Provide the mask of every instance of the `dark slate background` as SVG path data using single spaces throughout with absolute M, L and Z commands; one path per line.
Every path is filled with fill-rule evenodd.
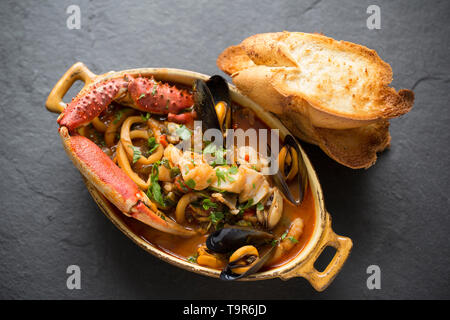
M 383 299 L 450 298 L 449 187 L 449 136 L 450 6 L 450 1 L 231 1 L 133 1 L 2 1 L 0 5 L 1 110 L 0 123 L 0 205 L 0 298 L 63 298 L 127 298 L 326 299 Z M 332 213 L 335 232 L 353 238 L 354 250 L 342 271 L 325 293 L 316 293 L 303 278 L 284 282 L 278 279 L 253 283 L 226 283 L 187 272 L 160 261 L 137 247 L 105 218 L 90 197 L 82 182 L 80 175 L 66 156 L 57 135 L 56 115 L 48 113 L 44 106 L 47 95 L 56 82 L 73 63 L 81 60 L 95 73 L 139 67 L 177 67 L 209 74 L 220 73 L 215 63 L 217 55 L 225 48 L 253 34 L 283 30 L 316 32 L 365 45 L 376 50 L 392 66 L 394 73 L 393 87 L 414 89 L 417 101 L 411 113 L 391 123 L 392 148 L 380 156 L 375 166 L 367 170 L 350 170 L 330 160 L 317 147 L 305 145 L 321 181 L 328 210 Z M 70 291 L 66 287 L 66 267 L 72 264 L 80 265 L 82 272 L 82 289 Z M 379 265 L 382 272 L 382 289 L 370 291 L 366 288 L 367 266 Z M 68 30 L 66 8 L 71 4 L 79 4 L 82 16 L 81 30 Z M 371 3 L 381 6 L 381 30 L 368 30 L 366 9 Z

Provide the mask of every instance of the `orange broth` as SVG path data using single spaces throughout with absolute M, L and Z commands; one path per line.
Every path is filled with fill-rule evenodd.
M 304 225 L 303 232 L 299 240 L 290 251 L 283 255 L 271 265 L 265 266 L 263 270 L 274 268 L 285 264 L 295 258 L 302 250 L 311 238 L 315 225 L 315 210 L 314 199 L 311 191 L 308 185 L 304 199 L 301 205 L 297 207 L 284 199 L 284 208 L 283 217 L 273 231 L 275 236 L 280 237 L 289 227 L 291 222 L 296 218 L 302 218 Z M 126 220 L 131 229 L 143 239 L 163 251 L 174 256 L 184 260 L 196 255 L 198 247 L 205 243 L 208 234 L 204 235 L 197 235 L 190 238 L 184 238 L 162 232 L 147 226 L 132 219 L 128 218 Z M 234 128 L 240 128 L 244 130 L 251 128 L 259 129 L 262 128 L 268 129 L 268 127 L 258 118 L 250 113 L 242 112 L 243 108 L 240 108 L 234 111 Z

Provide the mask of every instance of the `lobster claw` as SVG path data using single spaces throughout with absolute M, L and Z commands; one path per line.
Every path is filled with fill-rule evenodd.
M 64 148 L 68 155 L 81 173 L 110 201 L 121 211 L 126 215 L 136 219 L 158 230 L 180 236 L 189 237 L 195 235 L 195 231 L 186 228 L 178 224 L 159 211 L 156 207 L 129 177 L 93 142 L 83 136 L 77 135 L 73 136 L 69 135 L 69 130 L 64 126 L 59 129 Z

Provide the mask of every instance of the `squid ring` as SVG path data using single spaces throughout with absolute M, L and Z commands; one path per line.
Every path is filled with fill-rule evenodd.
M 139 116 L 131 116 L 126 119 L 122 125 L 121 132 L 120 140 L 129 158 L 132 159 L 133 157 L 133 145 L 131 141 L 132 137 L 130 135 L 130 129 L 132 124 L 140 122 L 142 123 L 146 121 Z M 160 143 L 155 152 L 154 152 L 147 158 L 141 155 L 137 162 L 138 164 L 146 165 L 154 163 L 162 158 L 164 150 L 163 146 Z M 158 139 L 160 134 L 154 125 L 155 123 L 148 121 L 149 127 L 151 122 L 152 127 L 151 127 L 156 139 Z
M 182 196 L 178 202 L 175 213 L 175 217 L 177 222 L 181 224 L 185 222 L 185 212 L 186 208 L 191 202 L 196 201 L 199 197 L 200 196 L 193 192 L 191 192 Z
M 146 190 L 147 190 L 150 184 L 150 176 L 148 181 L 146 182 L 141 178 L 140 178 L 138 174 L 133 171 L 130 165 L 127 155 L 121 142 L 118 143 L 116 154 L 117 161 L 119 165 L 119 166 L 141 189 Z

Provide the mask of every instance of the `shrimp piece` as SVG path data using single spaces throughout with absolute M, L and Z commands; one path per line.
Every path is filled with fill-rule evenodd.
M 193 180 L 194 182 L 193 187 L 189 186 L 191 188 L 195 190 L 201 190 L 205 189 L 218 178 L 216 178 L 215 170 L 207 163 L 203 160 L 202 155 L 196 153 L 190 152 L 184 152 L 181 158 L 178 163 L 184 180 L 185 181 Z
M 301 218 L 294 219 L 289 228 L 289 230 L 285 238 L 280 241 L 272 257 L 267 264 L 270 265 L 279 260 L 281 256 L 285 254 L 293 248 L 296 242 L 291 239 L 299 240 L 303 232 L 303 228 L 304 224 Z
M 172 166 L 177 166 L 183 154 L 183 152 L 172 144 L 170 144 L 165 148 L 164 153 L 164 157 L 168 159 L 170 162 Z

